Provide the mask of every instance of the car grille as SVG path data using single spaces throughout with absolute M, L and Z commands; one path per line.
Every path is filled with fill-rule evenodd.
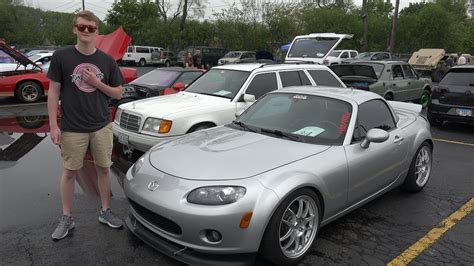
M 176 235 L 180 235 L 182 234 L 182 230 L 179 225 L 172 221 L 147 209 L 144 207 L 129 199 L 129 201 L 132 207 L 137 213 L 139 215 L 147 221 L 157 227 L 163 230 Z
M 120 127 L 134 132 L 138 132 L 140 127 L 141 119 L 139 116 L 133 115 L 123 111 L 120 118 Z

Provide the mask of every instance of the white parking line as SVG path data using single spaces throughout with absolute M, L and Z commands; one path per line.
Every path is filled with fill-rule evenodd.
M 470 146 L 474 147 L 474 144 L 470 143 L 461 142 L 457 141 L 446 140 L 442 139 L 436 139 L 436 138 L 432 140 L 436 141 L 443 142 L 454 144 L 458 144 L 461 145 Z

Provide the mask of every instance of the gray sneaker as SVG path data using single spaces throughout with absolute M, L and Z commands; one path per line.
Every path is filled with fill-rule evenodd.
M 115 228 L 121 228 L 123 223 L 122 224 L 122 220 L 113 214 L 110 208 L 108 208 L 108 209 L 104 211 L 100 210 L 99 217 L 99 222 L 106 224 L 110 227 Z
M 75 226 L 74 220 L 73 220 L 72 216 L 63 215 L 59 220 L 59 223 L 54 231 L 52 235 L 52 239 L 55 240 L 59 240 L 67 236 L 70 230 L 72 230 Z

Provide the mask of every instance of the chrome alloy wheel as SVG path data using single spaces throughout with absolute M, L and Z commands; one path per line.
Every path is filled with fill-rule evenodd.
M 318 230 L 319 216 L 318 209 L 314 200 L 310 196 L 302 195 L 295 199 L 289 204 L 284 213 L 280 222 L 279 233 L 280 248 L 285 256 L 289 258 L 297 258 L 305 253 L 312 244 Z
M 431 158 L 431 151 L 428 146 L 423 146 L 419 151 L 417 157 L 415 165 L 415 171 L 416 183 L 419 187 L 423 187 L 425 185 L 429 178 L 431 170 L 432 165 Z
M 39 95 L 38 88 L 32 85 L 25 85 L 21 90 L 22 97 L 27 101 L 33 101 L 37 99 Z

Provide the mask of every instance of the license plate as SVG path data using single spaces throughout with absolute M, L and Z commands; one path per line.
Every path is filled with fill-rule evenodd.
M 129 141 L 129 136 L 122 133 L 118 132 L 117 138 L 118 136 L 118 142 L 122 144 L 127 145 L 129 144 L 128 139 Z
M 460 116 L 472 116 L 472 110 L 470 109 L 456 109 L 456 114 Z

